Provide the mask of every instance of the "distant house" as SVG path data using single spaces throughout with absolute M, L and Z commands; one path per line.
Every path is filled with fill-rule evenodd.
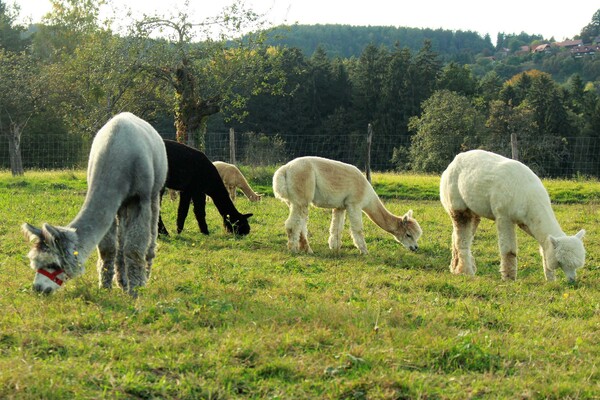
M 580 39 L 576 39 L 578 40 L 568 40 L 561 42 L 555 42 L 554 45 L 558 47 L 565 48 L 571 48 L 584 45 L 583 44 L 583 41 Z
M 530 53 L 531 49 L 529 46 L 525 45 L 524 46 L 520 46 L 519 50 L 518 50 L 514 53 L 517 55 L 522 55 Z
M 582 46 L 584 45 L 580 46 L 579 46 L 571 48 L 571 55 L 575 58 L 581 58 L 587 56 L 595 56 L 595 55 L 600 53 L 600 45 L 590 45 Z
M 550 53 L 551 51 L 551 45 L 549 44 L 541 44 L 534 48 L 536 49 L 532 50 L 536 53 Z

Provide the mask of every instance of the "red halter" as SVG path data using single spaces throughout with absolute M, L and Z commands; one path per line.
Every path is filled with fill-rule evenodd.
M 61 279 L 57 277 L 64 273 L 65 273 L 65 271 L 61 269 L 55 269 L 52 273 L 47 271 L 47 270 L 41 268 L 37 270 L 38 273 L 43 275 L 45 276 L 58 285 L 61 286 L 65 282 Z

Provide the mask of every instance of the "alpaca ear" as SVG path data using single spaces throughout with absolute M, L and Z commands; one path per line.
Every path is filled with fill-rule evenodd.
M 402 220 L 403 224 L 407 225 L 406 224 L 410 221 L 408 220 L 411 219 L 413 215 L 413 211 L 411 210 L 410 210 L 403 216 Z
M 25 235 L 29 241 L 37 243 L 43 241 L 42 230 L 31 225 L 27 223 L 23 223 L 21 226 L 22 231 Z
M 578 239 L 582 240 L 585 235 L 586 232 L 585 229 L 582 229 L 575 235 Z
M 62 236 L 60 231 L 50 224 L 44 223 L 42 227 L 42 234 L 44 238 L 44 241 L 48 244 L 54 245 L 60 243 L 60 240 Z
M 252 215 L 253 217 L 253 213 L 249 213 L 247 214 L 243 214 L 243 218 L 244 217 L 247 219 L 251 217 Z
M 548 237 L 554 249 L 555 248 L 556 248 L 558 244 L 558 240 L 554 237 L 550 235 L 549 237 Z

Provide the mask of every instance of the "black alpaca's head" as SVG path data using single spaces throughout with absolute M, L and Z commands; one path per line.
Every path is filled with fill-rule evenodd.
M 236 234 L 237 235 L 245 235 L 249 234 L 250 230 L 250 226 L 248 220 L 253 214 L 249 213 L 247 214 L 239 214 L 238 216 L 234 217 L 230 215 L 224 217 L 224 226 L 227 232 Z

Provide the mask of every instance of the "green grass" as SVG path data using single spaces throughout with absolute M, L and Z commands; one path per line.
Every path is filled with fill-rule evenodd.
M 545 282 L 536 243 L 519 232 L 519 270 L 517 282 L 500 281 L 495 226 L 483 220 L 473 249 L 479 269 L 475 278 L 449 274 L 451 224 L 437 199 L 438 176 L 375 174 L 372 181 L 390 210 L 398 215 L 412 208 L 424 231 L 418 254 L 407 251 L 365 217 L 365 232 L 370 255 L 361 257 L 345 231 L 343 249 L 336 255 L 326 248 L 330 211 L 312 208 L 309 225 L 314 256 L 288 254 L 283 223 L 289 210 L 269 194 L 269 172 L 249 172 L 251 184 L 267 195 L 261 203 L 251 203 L 240 195 L 236 204 L 241 212 L 253 212 L 251 235 L 239 240 L 223 232 L 214 205 L 207 203 L 210 236 L 201 235 L 191 214 L 182 234 L 159 240 L 158 256 L 148 285 L 136 301 L 116 290 L 98 290 L 94 254 L 87 263 L 87 272 L 52 296 L 35 295 L 31 290 L 33 275 L 26 258 L 29 246 L 18 228 L 22 222 L 67 224 L 80 209 L 85 191 L 85 172 L 30 172 L 18 179 L 0 172 L 0 272 L 0 398 L 37 399 L 151 399 L 234 399 L 239 398 L 322 399 L 597 399 L 600 392 L 600 306 L 598 253 L 599 215 L 596 201 L 600 186 L 596 181 L 544 181 L 556 203 L 554 209 L 565 232 L 572 234 L 585 227 L 588 257 L 577 284 L 569 285 L 561 272 L 556 283 Z M 176 204 L 165 197 L 162 211 L 167 227 L 174 231 Z

